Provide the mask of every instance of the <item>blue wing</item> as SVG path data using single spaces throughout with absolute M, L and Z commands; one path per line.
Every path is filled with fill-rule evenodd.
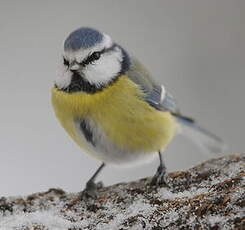
M 127 74 L 130 79 L 135 83 L 144 91 L 145 95 L 144 100 L 150 104 L 153 107 L 159 110 L 166 111 L 168 111 L 174 114 L 178 114 L 179 110 L 176 102 L 170 93 L 166 91 L 165 87 L 156 83 L 147 70 L 137 59 L 133 58 L 131 58 L 131 64 L 130 69 Z

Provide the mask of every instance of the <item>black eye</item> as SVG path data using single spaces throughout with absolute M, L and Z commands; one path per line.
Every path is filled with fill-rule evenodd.
M 65 66 L 69 66 L 69 61 L 67 60 L 63 57 L 63 63 Z
M 90 57 L 92 61 L 93 60 L 98 60 L 100 58 L 101 54 L 100 52 L 95 52 L 93 53 L 92 53 Z
M 94 62 L 94 61 L 99 59 L 101 55 L 101 52 L 95 52 L 93 53 L 89 56 L 84 61 L 80 63 L 81 65 L 85 66 L 89 64 Z

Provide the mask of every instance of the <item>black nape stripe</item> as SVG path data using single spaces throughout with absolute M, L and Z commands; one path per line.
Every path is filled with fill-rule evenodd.
M 87 121 L 83 120 L 81 121 L 80 122 L 80 128 L 86 139 L 86 140 L 94 146 L 95 146 L 95 143 L 93 139 L 93 134 L 89 126 L 86 122 Z
M 130 59 L 128 54 L 121 46 L 117 45 L 120 49 L 122 51 L 123 59 L 121 63 L 121 69 L 119 73 L 118 72 L 118 76 L 125 74 L 129 69 L 130 67 L 131 62 L 130 64 Z

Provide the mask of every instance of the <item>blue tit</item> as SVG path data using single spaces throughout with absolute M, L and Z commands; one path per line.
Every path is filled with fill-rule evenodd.
M 162 154 L 174 137 L 179 126 L 183 126 L 199 145 L 211 151 L 222 152 L 223 142 L 213 134 L 199 126 L 194 120 L 181 114 L 173 98 L 163 85 L 159 85 L 152 77 L 145 67 L 134 57 L 118 44 L 108 35 L 91 28 L 82 27 L 70 33 L 64 42 L 60 73 L 55 81 L 52 91 L 52 104 L 57 118 L 62 126 L 83 151 L 98 159 L 102 164 L 86 185 L 86 191 L 96 188 L 95 178 L 103 167 L 107 164 L 119 165 L 137 163 L 146 161 L 159 154 L 160 164 L 155 175 L 153 176 L 151 184 L 158 185 L 165 182 L 166 168 L 162 159 Z

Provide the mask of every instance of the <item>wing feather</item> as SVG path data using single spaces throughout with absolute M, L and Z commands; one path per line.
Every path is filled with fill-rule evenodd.
M 145 95 L 145 96 L 144 100 L 150 104 L 153 107 L 159 110 L 165 111 L 169 111 L 176 114 L 179 113 L 179 110 L 176 102 L 169 92 L 166 91 L 164 86 L 162 85 L 157 84 L 148 71 L 136 58 L 131 57 L 131 66 L 127 74 L 130 79 L 135 83 L 144 91 Z

